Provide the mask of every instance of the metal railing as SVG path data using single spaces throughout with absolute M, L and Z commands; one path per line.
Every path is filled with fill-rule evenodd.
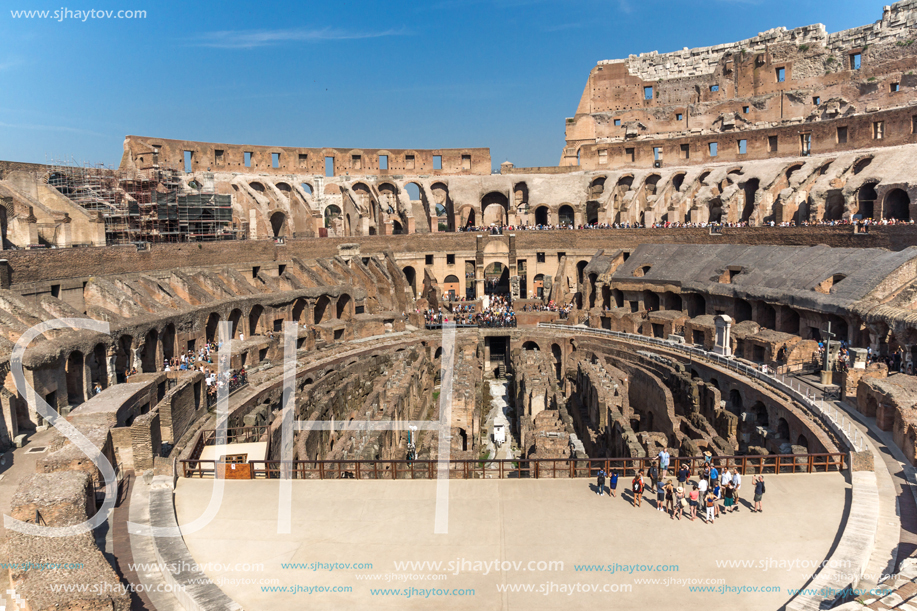
M 551 479 L 594 478 L 602 468 L 607 474 L 616 473 L 621 477 L 631 477 L 641 470 L 647 473 L 655 458 L 640 458 L 528 459 L 482 460 L 465 459 L 448 461 L 449 479 Z M 323 461 L 291 461 L 291 475 L 293 479 L 307 480 L 344 479 L 421 479 L 432 480 L 437 478 L 439 465 L 438 460 L 327 460 Z M 710 463 L 719 469 L 737 469 L 743 474 L 782 474 L 845 471 L 847 454 L 841 453 L 815 453 L 817 454 L 720 456 L 711 458 Z M 219 460 L 182 460 L 183 477 L 214 477 Z M 282 460 L 254 460 L 248 462 L 252 467 L 252 477 L 260 479 L 280 479 Z M 672 458 L 669 471 L 673 477 L 684 463 L 688 468 L 691 477 L 701 474 L 706 459 L 702 456 Z
M 578 327 L 548 323 L 539 323 L 539 328 L 554 328 L 565 332 L 617 338 L 633 342 L 637 342 L 683 352 L 699 359 L 712 362 L 745 376 L 759 380 L 788 395 L 808 410 L 819 419 L 843 441 L 852 451 L 863 451 L 867 447 L 863 437 L 850 419 L 840 410 L 826 403 L 824 396 L 820 397 L 798 382 L 794 388 L 792 378 L 788 384 L 784 373 L 779 379 L 776 374 L 766 373 L 739 363 L 730 358 L 677 342 L 640 335 L 602 329 Z

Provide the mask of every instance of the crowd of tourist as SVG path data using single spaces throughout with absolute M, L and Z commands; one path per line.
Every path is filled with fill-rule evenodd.
M 884 363 L 888 368 L 889 372 L 903 373 L 909 375 L 914 375 L 915 369 L 911 354 L 900 347 L 895 351 L 885 355 L 881 355 L 873 351 L 871 347 L 866 348 L 867 356 L 867 364 Z M 840 345 L 834 365 L 834 370 L 840 372 L 848 371 L 853 365 L 853 355 L 847 341 L 835 342 Z M 818 343 L 817 365 L 824 363 L 826 347 L 825 341 Z
M 573 302 L 565 304 L 558 304 L 553 300 L 551 300 L 547 303 L 526 304 L 522 309 L 523 312 L 544 312 L 542 311 L 558 312 L 561 319 L 566 319 L 574 306 Z
M 915 224 L 913 220 L 888 219 L 839 219 L 837 220 L 803 221 L 798 223 L 794 220 L 778 223 L 771 221 L 756 225 L 747 221 L 735 222 L 678 222 L 660 221 L 649 225 L 637 222 L 594 223 L 579 225 L 565 223 L 557 224 L 469 226 L 459 228 L 458 232 L 484 232 L 499 236 L 508 231 L 538 231 L 606 229 L 683 228 L 695 228 L 726 227 L 731 228 L 762 227 L 781 228 L 819 226 L 833 226 L 854 225 L 866 228 L 877 225 Z
M 236 390 L 247 384 L 247 373 L 244 367 L 236 371 L 231 370 L 225 373 L 221 376 L 213 372 L 208 373 L 205 379 L 207 387 L 207 397 L 208 407 L 216 403 L 219 390 L 225 386 L 228 386 L 228 394 L 232 394 Z
M 640 507 L 645 493 L 651 498 L 655 494 L 655 507 L 658 511 L 667 513 L 673 520 L 684 517 L 692 522 L 699 517 L 711 525 L 717 518 L 739 510 L 743 478 L 738 469 L 731 470 L 727 467 L 720 471 L 712 462 L 711 453 L 705 452 L 705 464 L 698 473 L 692 474 L 684 462 L 676 473 L 669 474 L 670 455 L 664 448 L 652 463 L 647 473 L 640 469 L 630 482 L 630 497 L 633 507 Z M 619 475 L 615 470 L 609 475 L 601 468 L 597 474 L 596 493 L 604 497 L 607 480 L 610 497 L 616 497 Z M 752 512 L 763 512 L 763 497 L 766 491 L 763 475 L 757 475 L 752 478 L 753 492 L 753 503 L 749 504 Z
M 457 325 L 463 325 L 483 327 L 516 327 L 517 321 L 511 298 L 507 295 L 491 295 L 488 300 L 488 305 L 479 312 L 474 304 L 456 304 L 452 306 L 452 313 L 442 308 L 438 310 L 427 309 L 423 313 L 427 325 L 439 325 L 453 322 Z

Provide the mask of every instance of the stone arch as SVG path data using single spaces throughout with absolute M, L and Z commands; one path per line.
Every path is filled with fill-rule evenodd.
M 885 196 L 883 204 L 884 219 L 910 221 L 910 214 L 909 210 L 910 204 L 910 199 L 907 193 L 901 189 L 895 189 L 888 192 Z
M 769 428 L 769 417 L 767 407 L 760 401 L 758 401 L 752 406 L 751 411 L 755 417 L 755 425 L 765 428 Z
M 687 173 L 682 172 L 677 174 L 673 176 L 672 181 L 673 188 L 676 192 L 680 192 L 684 182 Z
M 624 308 L 624 297 L 623 292 L 619 289 L 616 288 L 611 291 L 611 295 L 613 302 L 613 307 L 618 308 Z
M 158 331 L 155 329 L 150 329 L 145 337 L 142 349 L 141 360 L 144 373 L 159 371 L 157 349 L 158 351 Z
M 107 349 L 105 344 L 99 343 L 94 348 L 88 360 L 89 364 L 90 374 L 92 383 L 99 383 L 103 389 L 108 387 Z
M 659 311 L 660 307 L 660 299 L 658 294 L 653 291 L 649 290 L 643 290 L 643 296 L 644 306 L 647 311 Z
M 769 329 L 776 330 L 776 309 L 768 303 L 763 302 L 759 302 L 758 307 L 758 319 L 756 322 L 762 327 Z
M 866 167 L 870 165 L 873 159 L 871 156 L 858 159 L 855 163 L 853 167 L 853 174 L 856 175 L 863 171 Z
M 257 304 L 251 308 L 249 316 L 249 323 L 248 327 L 250 336 L 260 335 L 263 331 L 262 317 L 264 312 L 264 306 Z
M 657 187 L 658 183 L 661 179 L 661 176 L 658 174 L 652 174 L 648 176 L 644 182 L 644 190 L 647 195 L 655 195 L 657 192 Z
M 208 343 L 212 343 L 217 340 L 218 326 L 221 318 L 219 314 L 213 311 L 208 317 L 205 328 L 205 338 Z
M 409 286 L 410 286 L 412 293 L 412 297 L 416 298 L 417 294 L 416 287 L 416 271 L 413 266 L 407 266 L 401 269 Z
M 540 205 L 535 210 L 535 221 L 534 221 L 536 225 L 549 225 L 549 208 L 545 205 Z
M 756 206 L 756 195 L 758 191 L 760 183 L 759 179 L 755 178 L 747 181 L 741 186 L 744 194 L 744 206 L 741 221 L 745 222 L 750 221 L 754 214 Z
M 122 335 L 119 339 L 116 346 L 115 368 L 116 372 L 116 379 L 120 380 L 126 377 L 126 372 L 134 367 L 132 350 L 133 342 L 133 337 L 129 335 Z
M 330 305 L 330 298 L 326 295 L 322 295 L 317 301 L 314 310 L 314 320 L 315 324 L 319 324 L 325 321 L 326 317 L 325 315 L 327 310 Z
M 161 337 L 162 353 L 163 360 L 169 361 L 176 356 L 176 340 L 177 342 L 175 325 L 173 323 L 169 323 L 163 330 Z
M 857 190 L 857 201 L 858 205 L 857 212 L 863 219 L 870 219 L 875 217 L 875 203 L 878 198 L 875 187 L 875 183 L 865 183 Z
M 805 435 L 801 434 L 797 437 L 797 440 L 795 445 L 800 446 L 808 450 L 809 446 L 808 441 Z
M 392 220 L 392 235 L 400 235 L 405 233 L 402 224 L 396 220 Z
M 729 400 L 731 405 L 737 413 L 741 413 L 743 405 L 743 401 L 741 393 L 738 389 L 732 388 L 729 393 Z
M 789 426 L 786 420 L 782 417 L 779 417 L 777 424 L 777 437 L 783 439 L 789 440 L 790 436 L 790 431 Z
M 574 225 L 575 219 L 575 215 L 573 207 L 567 204 L 559 206 L 558 213 L 558 225 L 564 226 L 565 225 Z
M 349 294 L 344 293 L 338 298 L 336 308 L 336 318 L 340 320 L 349 320 L 351 317 L 352 306 L 351 308 L 352 300 Z
M 233 309 L 230 313 L 228 320 L 231 324 L 231 338 L 234 339 L 239 337 L 240 330 L 239 325 L 242 315 L 242 311 L 239 309 Z
M 589 200 L 586 205 L 586 223 L 594 225 L 599 223 L 599 216 L 601 209 L 599 202 L 593 200 Z
M 719 196 L 710 199 L 708 206 L 708 222 L 713 223 L 721 223 L 723 215 L 722 201 Z
M 253 181 L 248 184 L 253 190 L 259 193 L 265 193 L 266 190 L 264 185 L 258 181 Z
M 68 404 L 72 405 L 79 405 L 85 400 L 84 377 L 84 356 L 81 351 L 75 350 L 70 353 L 67 358 L 65 368 L 65 372 Z
M 752 308 L 750 303 L 743 299 L 736 299 L 734 308 L 735 320 L 737 323 L 750 320 L 752 319 Z
M 333 204 L 329 204 L 325 209 L 323 214 L 324 220 L 324 225 L 326 228 L 330 228 L 334 220 L 341 217 L 342 212 L 339 206 Z
M 307 321 L 306 316 L 308 303 L 306 299 L 300 298 L 294 302 L 291 313 L 292 320 L 301 324 L 305 324 Z
M 540 349 L 537 343 L 533 341 L 526 341 L 521 348 L 525 351 L 539 351 Z
M 838 191 L 831 192 L 826 199 L 825 207 L 822 219 L 828 221 L 833 220 L 842 220 L 846 207 L 846 203 L 842 192 Z

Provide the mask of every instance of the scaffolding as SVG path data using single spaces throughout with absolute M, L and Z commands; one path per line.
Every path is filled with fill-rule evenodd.
M 215 194 L 213 174 L 202 175 L 203 183 L 193 180 L 186 185 L 179 171 L 155 169 L 147 174 L 133 172 L 129 175 L 100 165 L 58 163 L 53 163 L 47 183 L 82 208 L 100 213 L 104 221 L 107 245 L 115 244 L 229 240 L 238 239 L 240 233 L 233 227 L 232 208 L 232 196 Z

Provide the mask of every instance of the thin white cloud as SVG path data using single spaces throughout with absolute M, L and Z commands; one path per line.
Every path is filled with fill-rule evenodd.
M 110 135 L 83 129 L 63 126 L 58 126 L 34 124 L 22 124 L 24 123 L 15 124 L 0 122 L 0 128 L 18 129 L 36 131 L 46 131 L 67 132 L 85 135 L 89 135 L 108 138 Z
M 0 61 L 0 71 L 3 71 L 17 67 L 23 64 L 23 60 L 16 58 Z
M 196 39 L 196 46 L 231 49 L 245 49 L 276 45 L 293 42 L 315 43 L 319 42 L 364 39 L 407 35 L 405 28 L 380 31 L 352 31 L 328 27 L 320 29 L 296 29 L 233 31 L 221 31 L 205 33 Z

